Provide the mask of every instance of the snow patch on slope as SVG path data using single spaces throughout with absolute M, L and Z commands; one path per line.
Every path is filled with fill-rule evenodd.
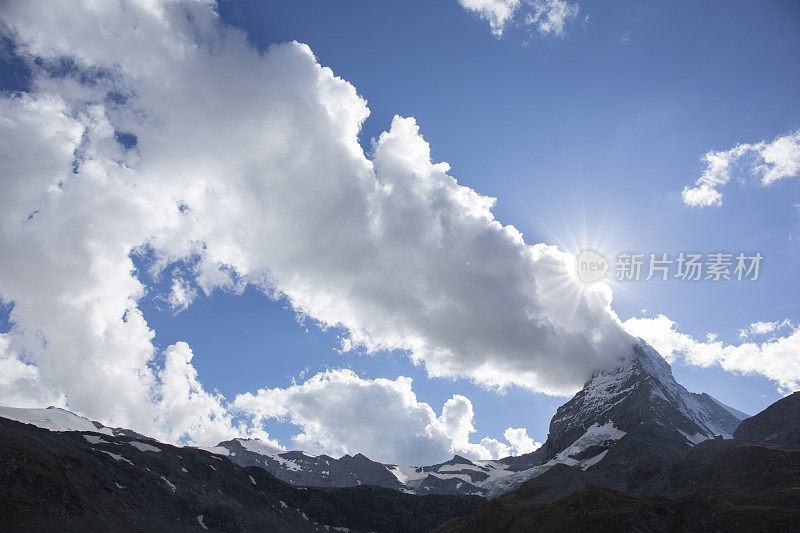
M 134 465 L 131 461 L 124 457 L 120 455 L 112 453 L 112 452 L 102 450 L 98 450 L 110 456 L 116 460 L 117 461 L 123 461 L 128 463 L 129 464 Z
M 386 465 L 388 470 L 396 477 L 399 482 L 407 486 L 417 485 L 429 474 L 424 471 L 422 467 L 397 465 L 396 465 Z
M 197 447 L 197 448 L 208 452 L 217 455 L 221 455 L 226 457 L 230 456 L 231 452 L 227 448 L 219 446 L 214 446 L 212 447 Z
M 580 462 L 581 470 L 585 470 L 601 461 L 605 456 L 608 452 L 608 450 L 605 450 L 593 457 Z
M 621 439 L 626 433 L 618 429 L 614 425 L 610 420 L 602 426 L 596 423 L 589 427 L 586 432 L 569 446 L 558 454 L 545 465 L 552 466 L 560 463 L 570 466 L 582 465 L 582 461 L 573 458 L 592 446 L 597 446 L 610 441 L 615 441 Z
M 279 455 L 274 455 L 273 459 L 287 469 L 293 471 L 301 471 L 304 469 L 299 465 L 295 461 L 283 458 Z
M 589 427 L 585 433 L 547 463 L 514 473 L 501 474 L 486 480 L 483 484 L 475 484 L 487 490 L 486 496 L 491 498 L 512 490 L 526 481 L 542 474 L 557 464 L 565 464 L 569 466 L 577 466 L 584 470 L 599 462 L 605 457 L 607 450 L 602 451 L 592 457 L 580 460 L 573 458 L 593 446 L 597 446 L 621 439 L 626 433 L 614 426 L 613 422 L 609 420 L 603 425 L 596 423 Z
M 708 437 L 702 433 L 698 433 L 691 435 L 683 431 L 679 430 L 679 431 L 686 439 L 691 445 L 695 445 L 703 441 L 708 439 Z
M 512 472 L 508 472 L 509 465 L 498 461 L 490 460 L 485 460 L 483 461 L 476 461 L 475 464 L 483 467 L 487 470 L 483 471 L 489 476 L 483 483 L 476 483 L 477 486 L 481 486 L 490 484 L 497 479 L 507 476 Z
M 94 432 L 113 436 L 112 430 L 66 410 L 54 407 L 42 409 L 0 407 L 0 417 L 20 422 L 34 425 L 43 429 L 60 432 L 69 431 Z
M 171 482 L 164 476 L 161 476 L 161 478 L 165 483 L 171 490 L 172 492 L 176 492 L 176 486 Z
M 127 444 L 141 451 L 146 452 L 161 452 L 161 449 L 155 446 L 145 443 L 137 441 L 131 441 Z
M 241 439 L 235 439 L 248 451 L 271 457 L 280 453 L 284 453 L 286 450 L 274 444 L 265 442 L 259 439 Z

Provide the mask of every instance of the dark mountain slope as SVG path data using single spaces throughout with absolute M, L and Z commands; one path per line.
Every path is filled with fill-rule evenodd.
M 261 468 L 239 466 L 224 458 L 199 449 L 174 447 L 154 441 L 90 432 L 53 432 L 6 419 L 0 419 L 0 531 L 199 531 L 206 528 L 218 531 L 327 531 L 335 527 L 348 528 L 352 531 L 427 531 L 460 513 L 465 514 L 476 509 L 484 501 L 476 497 L 448 496 L 416 496 L 382 488 L 365 486 L 348 489 L 327 489 L 295 487 L 277 479 Z
M 493 500 L 471 515 L 456 519 L 441 527 L 440 531 L 678 531 L 736 530 L 755 531 L 796 531 L 800 522 L 800 450 L 725 439 L 709 439 L 690 448 L 669 429 L 650 421 L 640 424 L 611 447 L 603 460 L 585 470 L 575 466 L 556 465 L 540 475 L 522 484 L 519 488 Z M 778 411 L 786 418 L 793 418 L 791 409 Z
M 455 519 L 441 527 L 438 531 L 457 532 L 490 531 L 695 531 L 724 530 L 765 531 L 793 531 L 800 522 L 800 451 L 719 439 L 706 441 L 696 446 L 666 468 L 656 469 L 634 483 L 628 494 L 609 488 L 614 482 L 587 471 L 560 465 L 525 483 L 518 489 L 489 502 L 471 515 Z
M 691 493 L 697 493 L 721 495 L 731 501 L 758 499 L 774 500 L 778 494 L 796 492 L 800 498 L 800 450 L 792 450 L 778 447 L 718 439 L 706 441 L 697 445 L 667 467 L 633 482 L 630 492 L 640 495 L 657 495 L 671 497 L 678 497 Z M 794 500 L 798 510 L 800 511 L 800 500 Z
M 682 456 L 692 448 L 683 435 L 667 427 L 663 426 L 656 420 L 648 420 L 635 427 L 612 446 L 601 461 L 589 467 L 587 471 L 607 481 L 603 485 L 624 488 L 639 478 L 646 477 L 653 472 L 670 464 Z
M 503 498 L 494 499 L 472 515 L 454 520 L 437 529 L 438 532 L 565 532 L 619 532 L 640 531 L 645 532 L 678 531 L 704 532 L 711 531 L 796 531 L 800 518 L 800 511 L 796 506 L 799 500 L 797 493 L 791 496 L 795 507 L 784 505 L 777 506 L 763 501 L 733 505 L 727 500 L 699 495 L 692 495 L 673 500 L 658 497 L 636 498 L 614 490 L 593 486 L 589 486 L 555 503 L 535 505 L 525 502 L 508 501 Z
M 800 448 L 800 390 L 774 403 L 766 409 L 754 416 L 742 421 L 734 434 L 735 439 L 766 444 L 773 444 L 786 447 Z

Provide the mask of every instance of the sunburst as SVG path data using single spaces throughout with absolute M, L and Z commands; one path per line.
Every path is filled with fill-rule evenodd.
M 545 235 L 549 237 L 549 244 L 555 245 L 559 250 L 569 255 L 563 266 L 548 265 L 551 271 L 547 281 L 543 285 L 541 295 L 546 298 L 557 298 L 570 307 L 573 322 L 578 312 L 582 300 L 586 298 L 603 297 L 610 292 L 612 296 L 620 293 L 637 298 L 645 302 L 650 300 L 631 288 L 629 283 L 617 281 L 612 270 L 613 260 L 619 252 L 632 249 L 631 245 L 633 238 L 630 231 L 615 230 L 612 215 L 606 211 L 589 215 L 583 205 L 576 209 L 576 216 L 568 217 L 564 211 L 560 211 L 562 226 L 561 234 L 556 232 L 537 215 L 530 206 L 523 202 L 523 206 L 536 226 Z M 606 259 L 609 269 L 601 279 L 587 283 L 582 281 L 578 271 L 578 258 L 586 249 Z

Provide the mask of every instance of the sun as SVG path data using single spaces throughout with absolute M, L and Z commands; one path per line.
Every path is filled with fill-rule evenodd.
M 573 211 L 569 217 L 561 210 L 561 221 L 554 224 L 546 224 L 528 205 L 523 204 L 541 233 L 547 237 L 548 242 L 567 254 L 560 282 L 551 285 L 551 290 L 567 293 L 558 296 L 574 299 L 577 307 L 581 298 L 597 293 L 609 298 L 618 291 L 646 299 L 616 280 L 614 267 L 616 255 L 623 251 L 633 249 L 634 236 L 629 229 L 616 222 L 613 210 L 594 212 L 581 203 Z

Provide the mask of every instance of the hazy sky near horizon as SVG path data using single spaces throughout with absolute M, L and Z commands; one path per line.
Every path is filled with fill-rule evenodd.
M 21 1 L 2 6 L 2 148 L 0 295 L 0 402 L 22 406 L 56 402 L 110 423 L 134 426 L 168 440 L 204 442 L 228 435 L 260 436 L 286 447 L 340 453 L 361 451 L 378 460 L 427 462 L 458 453 L 478 458 L 523 453 L 545 439 L 551 414 L 594 368 L 609 365 L 631 334 L 644 337 L 668 359 L 679 382 L 752 415 L 794 389 L 800 381 L 800 179 L 800 6 L 793 2 L 615 2 L 506 0 L 427 2 L 227 2 L 78 2 L 70 14 L 54 2 L 38 17 Z M 612 261 L 619 254 L 762 254 L 758 280 L 614 280 L 586 287 L 572 276 L 573 255 L 589 247 Z M 152 415 L 141 415 L 143 400 L 152 404 Z

